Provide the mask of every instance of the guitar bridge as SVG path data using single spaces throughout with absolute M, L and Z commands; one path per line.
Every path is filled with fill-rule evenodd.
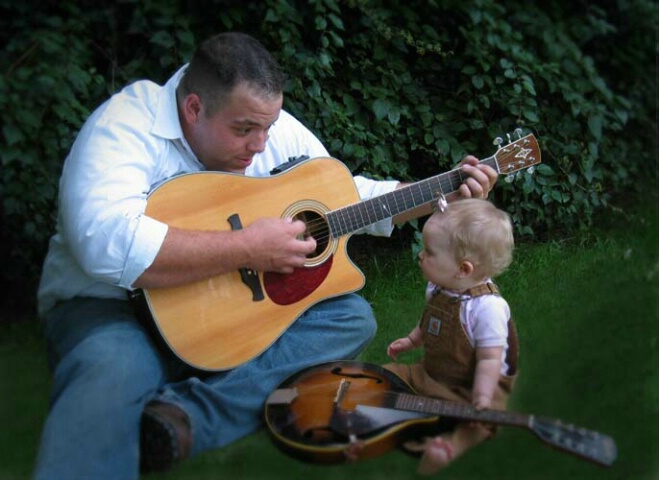
M 252 269 L 244 268 L 240 268 L 239 272 L 242 281 L 252 292 L 252 301 L 261 301 L 265 299 L 259 280 L 257 271 Z M 228 221 L 234 231 L 242 229 L 242 224 L 238 214 L 232 214 L 228 219 Z

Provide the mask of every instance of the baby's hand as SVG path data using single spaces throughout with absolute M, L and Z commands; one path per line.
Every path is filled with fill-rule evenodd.
M 477 410 L 481 410 L 490 408 L 491 404 L 491 397 L 486 395 L 479 395 L 473 397 L 472 402 L 474 406 Z
M 407 351 L 414 348 L 412 341 L 409 337 L 404 337 L 398 339 L 394 341 L 389 345 L 387 349 L 387 353 L 390 358 L 395 361 L 398 355 L 403 352 Z

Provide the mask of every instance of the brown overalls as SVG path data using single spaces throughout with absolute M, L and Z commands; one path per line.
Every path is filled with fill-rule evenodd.
M 420 323 L 423 338 L 425 355 L 420 362 L 412 365 L 392 363 L 383 366 L 405 380 L 420 395 L 463 403 L 471 403 L 471 391 L 476 367 L 475 348 L 471 345 L 460 319 L 460 307 L 462 300 L 488 294 L 500 295 L 495 283 L 489 282 L 464 292 L 458 297 L 449 295 L 440 291 L 434 293 L 433 297 L 427 302 Z M 506 358 L 508 373 L 500 376 L 499 383 L 490 408 L 504 410 L 509 395 L 512 390 L 517 374 L 518 342 L 516 328 L 511 318 L 508 322 L 508 347 Z

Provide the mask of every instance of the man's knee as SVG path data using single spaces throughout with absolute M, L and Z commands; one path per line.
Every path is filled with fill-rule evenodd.
M 371 305 L 363 297 L 356 295 L 350 295 L 350 311 L 355 318 L 354 327 L 360 330 L 359 335 L 369 341 L 373 339 L 377 330 L 377 324 Z

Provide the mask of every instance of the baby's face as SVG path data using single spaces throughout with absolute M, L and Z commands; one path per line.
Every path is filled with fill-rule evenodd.
M 456 277 L 459 273 L 460 268 L 453 251 L 449 247 L 449 243 L 442 220 L 442 215 L 432 215 L 425 224 L 423 231 L 423 239 L 424 247 L 419 254 L 418 258 L 420 267 L 425 278 L 436 285 L 446 288 L 455 288 L 459 278 Z

